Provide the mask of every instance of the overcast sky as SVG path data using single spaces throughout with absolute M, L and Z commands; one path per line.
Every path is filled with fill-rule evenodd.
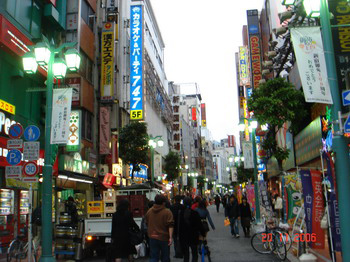
M 197 82 L 202 95 L 202 102 L 206 103 L 207 125 L 216 141 L 226 137 L 230 134 L 238 135 L 237 127 L 238 119 L 237 91 L 235 61 L 234 55 L 242 43 L 242 26 L 247 23 L 246 10 L 251 9 L 261 10 L 264 0 L 150 0 L 165 44 L 165 70 L 168 80 L 177 83 Z

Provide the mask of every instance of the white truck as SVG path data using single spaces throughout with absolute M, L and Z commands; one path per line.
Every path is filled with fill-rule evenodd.
M 112 218 L 86 218 L 84 221 L 84 233 L 82 241 L 83 255 L 85 257 L 90 257 L 96 255 L 104 255 L 106 251 L 106 243 L 110 243 L 111 241 Z M 154 200 L 155 195 L 161 192 L 157 189 L 153 188 L 143 185 L 133 185 L 117 191 L 117 196 L 125 196 L 130 198 L 131 206 L 131 210 L 134 214 L 134 219 L 137 224 L 141 227 L 142 216 L 135 216 L 135 213 L 137 213 L 144 207 L 144 203 L 137 202 L 133 206 L 132 201 L 133 196 L 145 196 L 149 200 Z M 141 215 L 145 212 L 140 212 Z

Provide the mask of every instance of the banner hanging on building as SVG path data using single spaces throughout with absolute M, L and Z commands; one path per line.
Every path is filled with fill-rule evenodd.
M 114 23 L 108 22 L 104 23 L 102 31 L 101 54 L 101 101 L 112 101 L 114 94 L 114 55 L 115 57 L 114 48 L 114 33 L 115 29 Z
M 239 72 L 240 82 L 240 86 L 245 86 L 250 85 L 249 67 L 248 58 L 248 50 L 246 46 L 242 46 L 240 47 L 239 48 Z
M 235 136 L 233 135 L 228 135 L 228 147 L 235 147 Z
M 79 110 L 72 110 L 70 115 L 69 130 L 68 140 L 67 143 L 66 150 L 71 152 L 72 151 L 79 151 L 80 149 L 81 128 L 81 111 Z
M 68 140 L 69 130 L 70 115 L 71 111 L 72 97 L 72 88 L 60 88 L 56 89 L 53 89 L 52 111 L 51 130 L 51 144 L 66 144 Z
M 336 251 L 341 251 L 341 240 L 340 221 L 340 217 L 338 205 L 338 200 L 336 190 L 336 183 L 335 174 L 334 163 L 330 155 L 330 153 L 323 152 L 323 158 L 326 160 L 327 164 L 327 175 L 326 179 L 329 181 L 331 186 L 329 195 L 328 204 L 330 220 L 330 223 L 332 232 L 333 246 Z
M 324 203 L 323 194 L 322 175 L 320 171 L 316 170 L 311 170 L 311 176 L 313 192 L 313 198 L 312 221 L 312 233 L 316 233 L 316 241 L 311 244 L 312 248 L 317 249 L 324 249 L 325 245 L 325 235 L 323 230 L 321 227 L 321 221 L 324 214 Z
M 294 221 L 300 210 L 303 204 L 303 202 L 301 190 L 302 190 L 301 186 L 301 182 L 299 176 L 295 173 L 291 173 L 284 176 L 284 186 L 285 190 L 284 194 L 286 206 L 286 210 L 287 220 L 289 224 L 289 225 L 293 225 Z
M 303 89 L 306 102 L 314 103 L 334 104 L 331 96 L 327 73 L 322 40 L 321 36 L 320 27 L 296 27 L 291 29 L 291 37 L 295 53 Z
M 253 154 L 253 150 L 252 143 L 250 142 L 242 142 L 243 151 L 244 159 L 244 168 L 246 169 L 250 168 L 254 168 Z
M 135 120 L 143 120 L 143 21 L 142 12 L 143 8 L 142 5 L 132 5 L 130 11 L 130 119 Z
M 255 210 L 255 196 L 254 185 L 247 185 L 246 188 L 247 200 L 253 210 L 254 212 Z
M 99 150 L 100 154 L 110 154 L 110 149 L 109 145 L 110 137 L 110 111 L 109 107 L 100 107 L 100 125 L 99 129 L 100 133 L 99 146 Z
M 305 216 L 305 222 L 308 234 L 314 233 L 312 231 L 312 220 L 313 200 L 313 191 L 311 178 L 311 174 L 310 170 L 301 170 L 300 173 L 302 183 L 303 193 L 304 204 Z

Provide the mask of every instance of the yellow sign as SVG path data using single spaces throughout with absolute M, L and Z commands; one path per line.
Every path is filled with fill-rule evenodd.
M 11 104 L 6 102 L 6 101 L 0 99 L 0 109 L 9 113 L 15 115 L 15 108 L 16 108 L 15 106 Z
M 206 127 L 206 120 L 202 120 L 202 127 Z
M 130 117 L 132 120 L 136 120 L 143 119 L 143 110 L 131 110 L 130 113 Z
M 246 141 L 249 141 L 249 131 L 248 126 L 249 122 L 246 120 L 244 120 L 245 126 L 245 135 Z M 247 103 L 246 99 L 244 99 L 243 104 L 244 117 L 247 118 L 248 118 L 248 110 Z
M 102 35 L 101 52 L 101 100 L 112 100 L 114 93 L 114 55 L 115 57 L 114 50 L 115 41 L 114 32 L 115 32 L 114 27 L 114 23 L 108 22 L 104 24 Z

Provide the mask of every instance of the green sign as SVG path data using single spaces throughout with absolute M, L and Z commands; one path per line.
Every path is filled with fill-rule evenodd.
M 74 157 L 67 155 L 61 155 L 59 161 L 59 170 L 62 171 L 68 171 L 91 176 L 90 170 L 90 166 L 88 161 L 74 159 Z
M 72 110 L 71 113 L 70 117 L 69 130 L 68 140 L 66 148 L 67 151 L 71 152 L 80 151 L 80 147 L 81 129 L 81 111 L 79 110 Z

